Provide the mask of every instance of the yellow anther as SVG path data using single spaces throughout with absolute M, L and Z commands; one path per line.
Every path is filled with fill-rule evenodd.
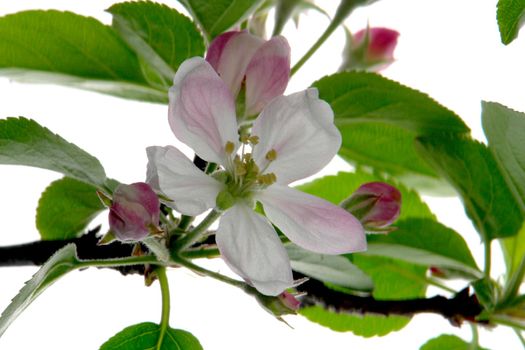
M 240 141 L 244 144 L 248 144 L 250 140 L 250 136 L 248 135 L 243 135 L 240 137 Z
M 248 141 L 253 145 L 257 145 L 259 142 L 259 137 L 255 135 L 248 137 Z
M 240 164 L 236 164 L 235 170 L 235 174 L 239 176 L 245 175 L 247 172 L 247 170 L 245 164 L 239 163 Z
M 235 146 L 233 142 L 229 141 L 227 141 L 225 145 L 225 152 L 228 154 L 232 154 L 234 150 Z
M 270 185 L 276 182 L 276 175 L 273 173 L 270 173 L 266 174 L 260 175 L 257 177 L 257 181 L 259 184 L 266 185 Z
M 271 149 L 271 150 L 267 152 L 265 158 L 270 161 L 272 161 L 276 159 L 277 157 L 277 152 L 273 149 Z
M 243 156 L 243 160 L 246 162 L 250 162 L 248 161 L 252 160 L 252 154 L 250 153 L 245 153 Z

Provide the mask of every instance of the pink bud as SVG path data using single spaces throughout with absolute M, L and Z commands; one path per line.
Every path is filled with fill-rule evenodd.
M 265 105 L 276 96 L 282 95 L 288 83 L 290 71 L 290 48 L 285 38 L 281 36 L 277 36 L 267 41 L 257 37 L 245 31 L 234 31 L 222 34 L 212 41 L 208 50 L 206 59 L 221 77 L 235 97 L 238 95 L 244 82 L 246 87 L 245 103 L 247 116 L 253 116 L 260 112 Z
M 158 225 L 160 210 L 160 203 L 156 194 L 148 184 L 144 183 L 134 183 L 130 185 L 122 184 L 118 186 L 113 195 L 113 201 L 110 208 L 109 219 L 110 228 L 117 238 L 123 241 L 131 240 L 136 241 L 143 239 L 148 235 L 152 226 Z
M 256 299 L 263 308 L 270 313 L 280 319 L 281 316 L 291 314 L 296 314 L 301 304 L 299 300 L 292 294 L 286 291 L 285 291 L 277 296 L 269 296 L 259 293 L 255 294 Z
M 344 61 L 340 70 L 353 70 L 353 69 L 377 72 L 384 69 L 394 62 L 393 54 L 397 44 L 399 32 L 386 28 L 377 27 L 379 28 L 367 28 L 359 31 L 353 35 L 344 51 Z
M 401 200 L 401 193 L 394 187 L 385 183 L 379 182 L 371 182 L 362 185 L 347 199 L 340 205 L 344 208 L 358 218 L 365 227 L 365 228 L 378 229 L 386 227 L 393 223 L 400 214 Z
M 293 311 L 297 311 L 300 307 L 301 303 L 294 295 L 286 291 L 285 291 L 278 295 L 278 297 L 284 306 L 289 309 Z

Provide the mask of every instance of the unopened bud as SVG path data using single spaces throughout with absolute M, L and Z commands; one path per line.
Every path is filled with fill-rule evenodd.
M 160 203 L 158 197 L 148 184 L 144 183 L 136 183 L 129 185 L 121 184 L 116 189 L 113 195 L 113 201 L 110 208 L 109 219 L 110 229 L 120 241 L 136 241 L 141 240 L 148 235 L 152 226 L 156 227 L 158 225 L 160 212 Z
M 284 315 L 292 314 L 296 314 L 301 304 L 299 300 L 292 294 L 286 291 L 285 291 L 277 296 L 269 296 L 257 293 L 256 298 L 260 305 L 267 311 L 273 315 L 279 318 Z
M 376 229 L 385 228 L 394 222 L 400 214 L 401 200 L 401 193 L 394 187 L 382 182 L 371 182 L 362 185 L 347 199 L 341 203 L 342 207 L 358 218 L 365 228 Z
M 362 70 L 376 72 L 384 69 L 394 62 L 393 54 L 396 46 L 399 34 L 397 31 L 386 28 L 376 27 L 378 28 L 367 28 L 359 31 L 352 35 L 348 32 L 347 44 L 344 50 L 343 57 L 343 63 L 339 71 Z

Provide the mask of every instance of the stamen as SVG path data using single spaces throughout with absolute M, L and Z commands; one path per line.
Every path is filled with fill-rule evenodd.
M 257 177 L 257 181 L 259 184 L 268 186 L 276 182 L 276 175 L 273 173 L 269 173 L 267 174 L 260 175 Z
M 277 152 L 273 149 L 272 149 L 266 153 L 265 157 L 268 161 L 272 161 L 276 159 L 277 157 Z
M 244 144 L 248 144 L 250 140 L 250 136 L 248 135 L 243 135 L 240 137 L 240 141 Z
M 258 144 L 259 142 L 259 137 L 255 135 L 248 137 L 248 140 L 252 146 L 254 146 Z
M 225 152 L 230 155 L 233 153 L 235 146 L 233 142 L 229 141 L 227 141 L 225 145 Z

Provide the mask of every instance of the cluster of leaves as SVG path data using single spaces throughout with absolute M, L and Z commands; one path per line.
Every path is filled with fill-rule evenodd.
M 483 102 L 482 118 L 488 145 L 472 140 L 467 127 L 457 115 L 422 93 L 375 74 L 359 72 L 344 72 L 325 77 L 314 83 L 322 99 L 331 104 L 343 141 L 339 155 L 357 167 L 358 171 L 330 176 L 302 185 L 300 189 L 338 204 L 364 182 L 383 181 L 393 184 L 403 193 L 403 205 L 396 231 L 388 235 L 370 236 L 367 253 L 333 257 L 323 256 L 288 247 L 293 269 L 344 293 L 366 292 L 379 300 L 399 300 L 424 297 L 428 285 L 438 283 L 427 276 L 429 268 L 438 269 L 444 278 L 458 277 L 473 287 L 485 310 L 477 321 L 523 325 L 524 298 L 517 295 L 525 268 L 525 230 L 522 226 L 525 210 L 525 115 L 495 103 Z M 193 21 L 172 8 L 151 2 L 129 2 L 114 5 L 107 10 L 114 18 L 110 27 L 94 19 L 67 12 L 49 11 L 25 11 L 0 18 L 0 74 L 19 80 L 63 84 L 136 100 L 165 103 L 173 75 L 185 58 L 204 55 L 205 44 L 219 34 L 249 19 L 264 16 L 272 6 L 276 6 L 277 31 L 299 8 L 309 8 L 300 1 L 223 0 L 219 1 L 182 0 Z M 103 167 L 97 159 L 31 120 L 23 118 L 0 119 L 0 163 L 31 166 L 61 172 L 65 177 L 49 185 L 40 198 L 36 221 L 42 240 L 64 240 L 78 237 L 95 216 L 104 209 L 96 195 L 96 189 L 111 193 L 118 182 L 107 178 Z M 506 283 L 501 286 L 490 278 L 490 264 L 480 271 L 462 235 L 440 223 L 419 196 L 418 191 L 456 193 L 462 198 L 466 211 L 487 247 L 498 239 L 505 254 L 507 269 Z M 75 245 L 68 245 L 54 255 L 27 284 L 0 317 L 0 334 L 48 286 L 67 272 L 91 265 L 77 257 Z M 340 313 L 318 306 L 302 308 L 300 313 L 312 321 L 339 331 L 350 331 L 365 337 L 384 335 L 403 328 L 411 320 L 404 316 L 357 315 Z M 143 323 L 127 328 L 104 344 L 101 349 L 153 348 L 161 332 L 157 324 Z M 503 42 L 508 43 L 515 38 L 523 16 L 525 2 L 499 0 L 498 19 Z M 201 349 L 199 341 L 186 331 L 168 329 L 161 348 Z M 421 349 L 468 348 L 461 339 L 448 335 L 429 340 Z M 126 343 L 128 338 L 139 339 L 133 344 Z

